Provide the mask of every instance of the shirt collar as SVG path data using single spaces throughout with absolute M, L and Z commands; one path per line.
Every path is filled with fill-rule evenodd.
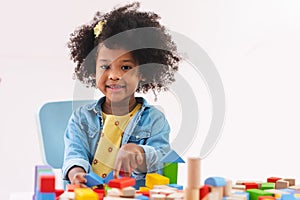
M 104 97 L 106 96 L 102 97 L 98 100 L 91 104 L 87 105 L 87 110 L 93 110 L 96 114 L 100 114 L 101 116 L 102 111 L 101 107 L 102 103 L 104 103 L 106 97 Z M 150 107 L 150 106 L 146 100 L 142 97 L 135 97 L 137 102 L 138 103 L 142 104 L 142 106 L 141 110 L 144 110 L 146 108 Z

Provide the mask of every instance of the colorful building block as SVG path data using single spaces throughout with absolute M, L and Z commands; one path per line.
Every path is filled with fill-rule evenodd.
M 199 200 L 201 200 L 205 198 L 210 192 L 210 187 L 207 185 L 203 185 L 205 186 L 200 187 L 199 192 Z
M 262 196 L 258 197 L 258 200 L 276 200 L 276 198 L 272 196 Z
M 96 185 L 100 185 L 104 184 L 104 179 L 95 173 L 93 172 L 89 172 L 85 177 L 87 181 L 86 185 L 89 187 L 96 186 Z
M 226 185 L 226 181 L 225 178 L 219 177 L 210 177 L 206 179 L 204 183 L 206 185 L 214 186 L 219 187 L 225 186 Z
M 275 177 L 269 177 L 268 179 L 267 177 L 267 182 L 271 183 L 269 182 L 273 183 L 277 183 L 275 182 L 282 179 L 283 178 Z
M 36 195 L 36 200 L 54 200 L 56 199 L 56 195 L 55 192 L 48 192 L 50 193 L 46 192 L 48 193 L 44 192 L 37 192 Z
M 55 192 L 55 176 L 53 174 L 49 175 L 43 175 L 45 174 L 41 175 L 40 174 L 39 181 L 39 192 L 48 193 L 52 192 L 51 193 Z
M 109 181 L 108 186 L 112 188 L 117 188 L 121 189 L 125 187 L 134 186 L 135 184 L 135 180 L 134 178 L 126 177 L 121 177 L 123 178 L 114 179 Z
M 98 200 L 98 194 L 95 192 L 90 188 L 77 188 L 74 190 L 75 196 L 75 200 Z
M 174 188 L 178 190 L 183 190 L 183 186 L 182 185 L 174 184 L 168 184 L 167 186 Z
M 253 182 L 254 183 L 246 182 L 248 183 L 243 183 L 244 186 L 245 184 L 245 188 L 246 190 L 251 189 L 259 189 L 259 187 L 257 183 Z
M 145 181 L 146 187 L 153 188 L 154 185 L 166 185 L 170 183 L 169 180 L 170 179 L 166 177 L 156 173 L 148 173 L 146 176 L 146 183 Z
M 279 189 L 288 188 L 289 186 L 289 182 L 281 179 L 281 180 L 276 181 L 275 185 L 275 189 Z
M 274 189 L 275 189 L 275 183 L 271 182 L 267 183 L 262 183 L 261 188 L 261 190 Z
M 249 193 L 249 200 L 258 200 L 258 197 L 263 196 L 272 196 L 272 193 L 268 192 L 263 191 L 265 190 L 255 189 L 249 189 L 245 191 Z
M 185 161 L 173 150 L 169 151 L 161 160 L 164 164 L 163 172 L 163 176 L 167 177 L 170 179 L 170 183 L 172 184 L 176 184 L 177 183 L 178 169 L 178 163 L 185 163 Z

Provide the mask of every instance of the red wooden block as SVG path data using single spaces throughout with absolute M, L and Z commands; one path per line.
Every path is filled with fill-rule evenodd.
M 276 198 L 272 196 L 261 196 L 257 199 L 260 200 L 276 200 Z
M 268 179 L 267 177 L 267 182 L 270 183 L 277 183 L 275 182 L 279 180 L 283 178 L 273 177 L 269 177 Z
M 199 191 L 200 189 L 200 200 L 202 200 L 205 196 L 209 194 L 210 190 L 210 187 L 207 185 L 202 185 L 204 186 L 200 187 Z
M 114 179 L 110 180 L 108 184 L 109 187 L 113 188 L 117 188 L 121 189 L 125 187 L 134 186 L 135 184 L 135 180 L 134 178 L 126 177 L 121 177 L 123 178 Z
M 55 191 L 56 197 L 58 197 L 65 192 L 64 191 L 63 189 L 56 189 Z
M 150 192 L 148 191 L 142 191 L 138 192 L 145 196 L 150 197 Z
M 257 183 L 256 183 L 247 182 L 242 184 L 246 186 L 245 187 L 246 190 L 251 189 L 258 189 L 259 187 Z
M 55 176 L 53 175 L 40 175 L 39 180 L 39 191 L 43 193 L 50 193 L 55 192 Z

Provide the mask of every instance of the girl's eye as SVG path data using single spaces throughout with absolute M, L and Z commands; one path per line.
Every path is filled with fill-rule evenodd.
M 122 66 L 121 69 L 124 70 L 129 70 L 133 68 L 130 66 Z
M 109 69 L 109 65 L 101 65 L 100 68 L 105 70 Z

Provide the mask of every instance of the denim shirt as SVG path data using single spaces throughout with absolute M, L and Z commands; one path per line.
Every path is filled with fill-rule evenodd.
M 81 167 L 88 173 L 92 170 L 91 165 L 103 127 L 103 123 L 101 105 L 105 101 L 105 97 L 103 97 L 95 102 L 90 104 L 84 105 L 75 110 L 71 116 L 66 129 L 64 137 L 65 146 L 64 161 L 62 169 L 63 179 L 68 180 L 67 174 L 71 167 L 76 165 Z M 143 148 L 145 152 L 146 159 L 147 173 L 162 173 L 163 163 L 160 162 L 161 158 L 170 150 L 169 139 L 170 127 L 163 113 L 153 106 L 149 105 L 146 100 L 140 97 L 136 97 L 137 102 L 142 104 L 141 108 L 133 117 L 126 128 L 123 136 L 121 145 L 128 143 L 133 143 L 137 144 Z M 133 171 L 132 176 L 137 180 L 144 180 L 146 174 L 137 171 Z

